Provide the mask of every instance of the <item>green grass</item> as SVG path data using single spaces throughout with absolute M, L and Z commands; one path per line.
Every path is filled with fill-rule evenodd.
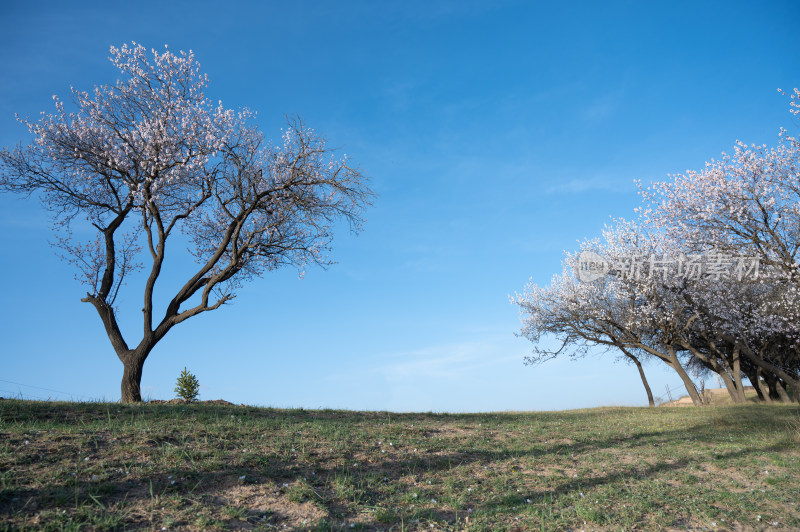
M 54 403 L 1 400 L 0 405 L 0 530 L 249 529 L 264 530 L 625 530 L 696 529 L 721 530 L 800 529 L 800 410 L 795 406 L 753 404 L 699 408 L 612 408 L 546 413 L 504 413 L 460 415 L 364 413 L 336 411 L 282 410 L 200 404 L 174 405 L 130 405 L 91 403 Z

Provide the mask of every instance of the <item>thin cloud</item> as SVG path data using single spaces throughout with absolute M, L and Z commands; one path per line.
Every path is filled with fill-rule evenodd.
M 404 380 L 410 377 L 421 379 L 435 378 L 456 379 L 473 372 L 478 369 L 505 363 L 514 360 L 522 364 L 523 355 L 519 353 L 509 354 L 507 344 L 479 341 L 431 346 L 414 350 L 391 353 L 380 358 L 396 359 L 372 369 L 371 371 L 381 375 L 388 380 Z

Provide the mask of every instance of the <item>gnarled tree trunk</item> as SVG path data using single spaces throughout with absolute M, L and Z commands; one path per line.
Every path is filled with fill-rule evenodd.
M 133 350 L 128 352 L 125 356 L 120 356 L 124 368 L 121 386 L 121 402 L 125 403 L 138 402 L 142 402 L 141 391 L 141 383 L 143 366 L 149 352 L 142 353 L 138 350 Z

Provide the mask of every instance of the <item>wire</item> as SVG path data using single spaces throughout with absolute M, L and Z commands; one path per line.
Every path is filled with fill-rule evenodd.
M 87 399 L 92 399 L 91 397 L 83 395 L 70 393 L 71 392 L 65 392 L 48 388 L 30 385 L 2 379 L 0 379 L 0 382 L 3 382 L 37 389 L 56 393 L 69 396 L 81 397 Z
M 25 395 L 24 397 L 21 391 L 15 391 L 3 389 L 0 389 L 0 391 L 7 395 L 3 398 L 8 399 L 15 399 L 24 400 L 28 399 L 44 401 L 49 400 L 42 397 L 33 395 Z

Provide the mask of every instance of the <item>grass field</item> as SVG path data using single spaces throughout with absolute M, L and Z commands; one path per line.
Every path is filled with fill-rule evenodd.
M 191 530 L 220 529 L 289 530 L 747 530 L 800 529 L 800 410 L 795 406 L 751 405 L 693 408 L 607 408 L 547 413 L 508 413 L 457 415 L 368 413 L 337 411 L 280 410 L 203 404 L 179 405 L 29 402 L 3 399 L 0 404 L 0 529 L 96 530 L 111 529 Z

